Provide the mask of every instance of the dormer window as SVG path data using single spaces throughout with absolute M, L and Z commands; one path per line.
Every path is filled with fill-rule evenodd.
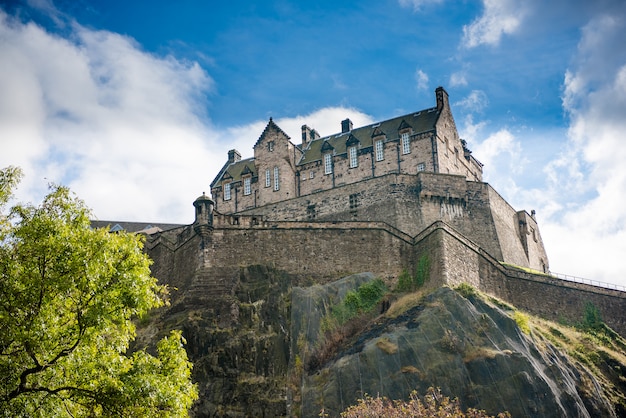
M 325 154 L 324 155 L 324 174 L 326 174 L 327 175 L 332 173 L 332 155 L 329 153 Z
M 245 177 L 243 180 L 244 195 L 250 195 L 251 193 L 251 177 Z
M 349 159 L 349 164 L 350 168 L 354 168 L 358 167 L 357 147 L 353 146 L 348 149 Z
M 401 134 L 401 138 L 402 154 L 409 154 L 410 152 L 410 137 L 408 132 L 405 132 Z
M 229 181 L 228 183 L 224 183 L 223 187 L 224 191 L 224 194 L 223 199 L 226 201 L 231 200 L 231 184 Z

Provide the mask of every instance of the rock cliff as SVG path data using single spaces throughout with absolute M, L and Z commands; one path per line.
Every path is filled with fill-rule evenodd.
M 385 396 L 392 399 L 406 399 L 413 389 L 424 394 L 429 386 L 439 387 L 444 395 L 458 397 L 463 408 L 474 407 L 492 414 L 508 410 L 513 416 L 565 416 L 569 417 L 618 416 L 626 414 L 626 343 L 614 334 L 604 340 L 575 332 L 572 328 L 534 319 L 501 302 L 465 287 L 465 293 L 444 287 L 428 294 L 388 295 L 375 310 L 352 321 L 352 326 L 334 330 L 324 325 L 325 318 L 347 293 L 374 279 L 371 274 L 353 275 L 328 284 L 296 283 L 288 275 L 265 266 L 251 266 L 232 273 L 233 288 L 227 293 L 203 299 L 196 289 L 181 289 L 174 294 L 171 306 L 140 326 L 138 343 L 142 344 L 172 328 L 183 329 L 189 355 L 194 364 L 193 376 L 199 387 L 200 399 L 194 410 L 194 416 L 319 416 L 320 410 L 334 417 L 365 394 Z M 333 338 L 333 348 L 329 351 L 327 341 Z

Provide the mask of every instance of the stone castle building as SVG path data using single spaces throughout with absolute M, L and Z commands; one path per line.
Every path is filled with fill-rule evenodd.
M 302 141 L 297 144 L 271 119 L 254 145 L 254 158 L 242 159 L 236 150 L 229 151 L 227 161 L 211 184 L 212 198 L 204 194 L 194 201 L 195 220 L 190 226 L 96 221 L 93 226 L 110 226 L 112 231 L 124 230 L 146 234 L 146 250 L 153 261 L 152 274 L 173 289 L 171 311 L 195 306 L 209 313 L 221 328 L 238 322 L 237 298 L 243 269 L 262 265 L 289 276 L 292 286 L 329 283 L 350 273 L 370 272 L 392 284 L 402 272 L 415 272 L 421 260 L 428 260 L 427 287 L 467 283 L 530 312 L 552 319 L 572 318 L 575 322 L 588 301 L 595 305 L 611 327 L 626 336 L 626 292 L 561 280 L 550 275 L 548 258 L 540 234 L 534 211 L 516 210 L 482 179 L 482 166 L 459 137 L 449 105 L 447 92 L 437 87 L 435 107 L 355 129 L 349 120 L 342 121 L 341 132 L 322 138 L 313 128 L 302 126 Z
M 449 104 L 448 93 L 440 86 L 435 92 L 437 106 L 362 127 L 354 128 L 350 119 L 342 120 L 340 133 L 321 138 L 317 132 L 306 125 L 302 126 L 302 142 L 297 144 L 292 143 L 290 137 L 271 119 L 254 146 L 254 157 L 243 160 L 237 150 L 229 151 L 227 161 L 211 184 L 216 213 L 233 215 L 236 223 L 239 215 L 259 215 L 268 220 L 279 221 L 384 221 L 413 237 L 435 221 L 444 220 L 487 249 L 499 260 L 547 272 L 548 260 L 534 216 L 524 211 L 515 211 L 488 184 L 482 183 L 482 165 L 472 154 L 465 141 L 459 137 Z
M 211 185 L 211 190 L 216 202 L 216 210 L 222 213 L 234 213 L 297 197 L 305 196 L 389 174 L 406 174 L 415 175 L 421 172 L 443 173 L 464 176 L 467 180 L 482 181 L 482 164 L 472 156 L 464 141 L 460 139 L 450 110 L 447 91 L 440 87 L 436 91 L 436 107 L 355 129 L 349 119 L 342 121 L 340 133 L 321 138 L 316 130 L 302 125 L 302 143 L 293 145 L 289 136 L 278 127 L 271 119 L 255 145 L 253 158 L 241 160 L 241 154 L 236 150 L 229 151 L 228 160 Z

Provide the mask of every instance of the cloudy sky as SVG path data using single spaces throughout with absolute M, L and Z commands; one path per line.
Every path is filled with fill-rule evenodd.
M 286 1 L 282 0 L 211 2 L 200 0 L 38 0 L 22 1 L 0 0 L 0 167 L 19 165 L 27 174 L 18 192 L 19 199 L 38 203 L 51 182 L 67 185 L 88 203 L 98 219 L 186 223 L 193 222 L 192 201 L 205 190 L 224 162 L 228 149 L 237 148 L 244 157 L 252 156 L 252 147 L 271 116 L 297 142 L 304 122 L 325 136 L 340 131 L 340 121 L 348 116 L 357 127 L 435 105 L 434 89 L 441 85 L 448 91 L 459 132 L 485 166 L 485 179 L 517 209 L 536 210 L 552 271 L 626 286 L 626 33 L 626 3 L 622 0 L 579 1 L 501 0 L 465 1 L 437 0 Z

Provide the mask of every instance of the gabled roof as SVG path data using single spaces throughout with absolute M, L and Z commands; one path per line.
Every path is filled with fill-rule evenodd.
M 144 233 L 149 235 L 158 232 L 165 231 L 185 226 L 181 224 L 153 223 L 137 222 L 111 221 L 91 220 L 90 222 L 92 228 L 101 228 L 110 227 L 109 232 L 118 232 L 123 231 Z
M 255 144 L 253 148 L 256 148 L 269 133 L 271 130 L 281 133 L 289 140 L 290 140 L 290 138 L 278 125 L 274 123 L 273 119 L 270 117 L 269 121 L 264 130 Z
M 242 176 L 250 174 L 253 178 L 257 176 L 257 171 L 256 166 L 254 162 L 254 158 L 249 158 L 247 159 L 227 164 L 217 177 L 211 185 L 212 188 L 218 185 L 220 181 L 227 179 L 231 180 L 235 182 L 242 180 Z
M 373 146 L 373 138 L 382 134 L 386 135 L 387 139 L 397 139 L 399 130 L 409 127 L 417 134 L 434 130 L 439 113 L 436 108 L 430 108 L 418 112 L 405 115 L 359 128 L 354 129 L 348 132 L 335 134 L 311 141 L 306 148 L 302 150 L 303 154 L 298 163 L 300 165 L 321 160 L 323 153 L 333 151 L 336 155 L 345 154 L 347 151 L 347 146 L 360 141 L 361 149 Z

